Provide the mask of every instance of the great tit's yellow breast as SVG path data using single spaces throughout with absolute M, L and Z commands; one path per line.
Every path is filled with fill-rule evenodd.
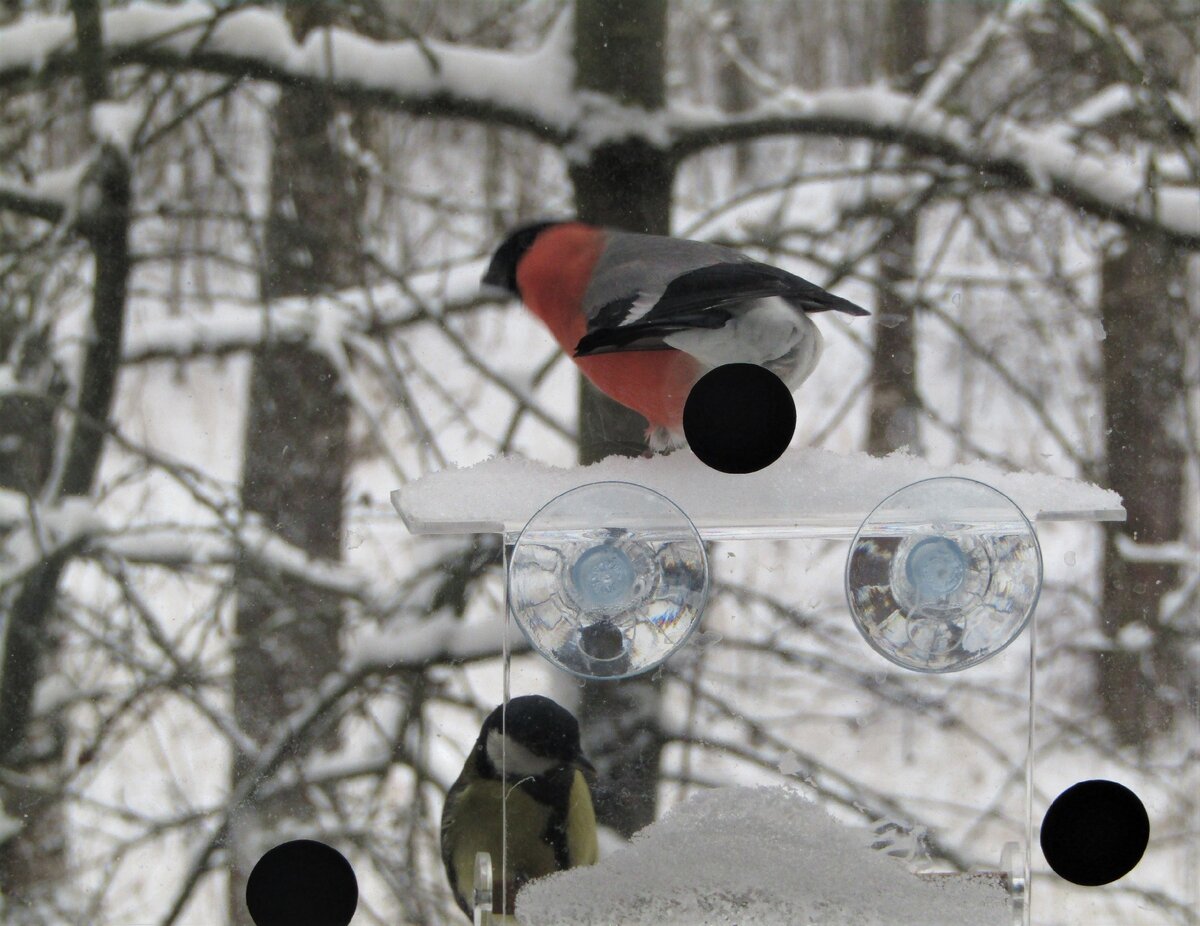
M 526 882 L 559 871 L 554 849 L 545 839 L 552 812 L 550 807 L 535 800 L 519 786 L 494 780 L 476 778 L 458 795 L 442 836 L 452 847 L 449 860 L 454 869 L 457 893 L 464 899 L 473 896 L 475 856 L 480 851 L 488 852 L 492 859 L 494 880 L 498 892 L 502 875 L 500 862 L 503 842 L 502 806 L 503 788 L 508 787 L 507 825 L 509 905 L 516 890 Z M 568 867 L 595 864 L 598 855 L 595 816 L 589 788 L 582 774 L 575 770 L 570 792 L 566 831 Z
M 571 860 L 571 867 L 595 864 L 598 858 L 597 825 L 589 787 L 583 774 L 576 770 L 570 794 L 571 807 L 568 813 L 567 837 L 568 849 Z

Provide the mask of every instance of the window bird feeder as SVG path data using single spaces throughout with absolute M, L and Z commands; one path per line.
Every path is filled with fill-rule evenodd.
M 849 541 L 844 589 L 851 619 L 875 654 L 906 670 L 939 675 L 970 669 L 1009 648 L 1032 624 L 1044 567 L 1035 526 L 1053 521 L 1123 521 L 1125 513 L 1115 493 L 1072 480 L 1036 474 L 1006 473 L 982 464 L 939 467 L 901 453 L 881 458 L 816 450 L 793 450 L 760 472 L 732 475 L 715 471 L 686 452 L 647 459 L 613 458 L 587 468 L 559 469 L 516 459 L 496 458 L 470 468 L 432 473 L 392 493 L 393 502 L 412 534 L 502 533 L 505 547 L 507 608 L 534 650 L 559 668 L 579 677 L 615 682 L 653 670 L 685 645 L 702 618 L 709 591 L 709 565 L 704 542 L 801 538 Z M 1032 842 L 1032 811 L 1027 793 L 1025 842 L 997 846 L 998 877 L 1008 887 L 1013 923 L 1027 922 L 1026 890 Z M 1032 781 L 1033 752 L 1026 756 L 1027 781 Z M 1030 684 L 1029 723 L 1034 723 L 1035 707 Z M 1032 637 L 1027 664 L 1032 683 Z

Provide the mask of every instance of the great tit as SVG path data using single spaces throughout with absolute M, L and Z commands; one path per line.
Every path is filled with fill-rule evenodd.
M 589 787 L 581 770 L 595 771 L 581 750 L 579 725 L 573 715 L 551 699 L 538 695 L 515 697 L 489 714 L 457 780 L 447 793 L 441 823 L 441 849 L 448 880 L 458 905 L 471 918 L 476 854 L 482 850 L 491 854 L 495 883 L 505 896 L 505 913 L 513 914 L 516 894 L 525 883 L 560 870 L 596 863 L 598 853 L 596 820 Z M 502 797 L 507 790 L 507 865 L 501 864 L 503 838 Z
M 692 386 L 713 367 L 736 362 L 764 365 L 794 391 L 815 368 L 823 341 L 809 314 L 832 310 L 855 316 L 870 314 L 857 305 L 791 273 L 711 243 L 632 233 L 570 221 L 532 223 L 514 230 L 498 247 L 482 280 L 485 288 L 517 296 L 547 327 L 564 350 L 601 391 L 647 418 L 649 448 L 656 451 L 683 446 L 683 409 Z

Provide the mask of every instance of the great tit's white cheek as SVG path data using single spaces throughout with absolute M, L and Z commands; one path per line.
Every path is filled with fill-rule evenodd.
M 556 760 L 538 756 L 510 737 L 506 737 L 498 730 L 492 730 L 488 735 L 485 748 L 489 759 L 497 769 L 505 768 L 508 777 L 537 776 L 542 775 L 562 764 Z

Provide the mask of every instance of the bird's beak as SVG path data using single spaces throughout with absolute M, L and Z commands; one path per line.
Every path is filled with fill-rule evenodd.
M 581 753 L 574 760 L 572 764 L 577 768 L 588 772 L 592 774 L 596 774 L 596 768 L 588 758 Z

